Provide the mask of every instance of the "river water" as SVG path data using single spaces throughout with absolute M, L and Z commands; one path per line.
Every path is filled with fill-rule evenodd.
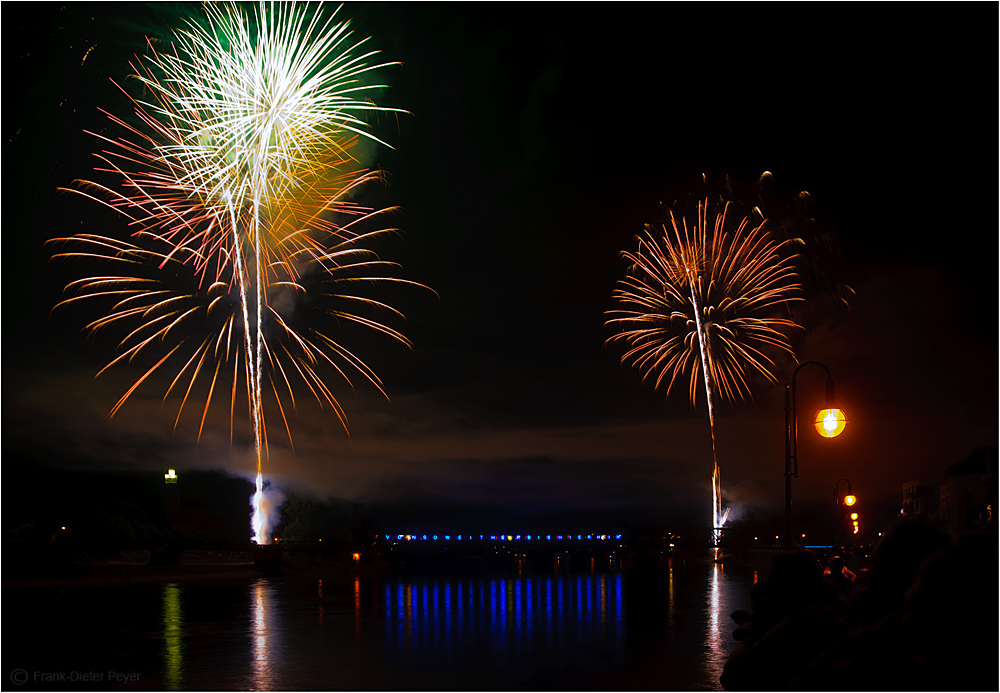
M 412 577 L 372 581 L 360 578 L 330 580 L 281 577 L 233 581 L 105 587 L 5 589 L 4 690 L 720 690 L 718 679 L 728 653 L 733 649 L 731 611 L 749 607 L 749 590 L 756 576 L 752 570 L 711 563 L 671 559 L 651 573 L 619 571 L 548 576 Z

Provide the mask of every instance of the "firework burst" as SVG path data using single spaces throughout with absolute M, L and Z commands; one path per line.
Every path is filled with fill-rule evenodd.
M 713 526 L 717 531 L 725 522 L 721 507 L 721 481 L 715 446 L 713 395 L 717 393 L 730 401 L 750 396 L 749 380 L 755 372 L 776 383 L 770 351 L 784 352 L 794 357 L 788 334 L 799 327 L 792 318 L 775 315 L 800 298 L 793 258 L 784 251 L 789 242 L 775 242 L 761 224 L 752 228 L 745 217 L 735 229 L 726 230 L 728 202 L 710 224 L 708 200 L 698 204 L 697 218 L 692 225 L 670 213 L 669 222 L 657 230 L 647 226 L 636 251 L 622 253 L 629 263 L 628 272 L 612 295 L 620 307 L 608 313 L 607 324 L 618 330 L 607 342 L 626 346 L 622 361 L 638 367 L 645 381 L 653 380 L 655 389 L 665 385 L 668 397 L 674 386 L 686 380 L 691 404 L 696 404 L 698 390 L 704 387 L 712 436 L 713 462 Z
M 298 6 L 260 3 L 251 18 L 237 4 L 205 4 L 205 24 L 189 22 L 168 53 L 150 47 L 147 56 L 132 65 L 145 96 L 132 98 L 135 116 L 128 121 L 108 114 L 122 134 L 114 139 L 96 135 L 104 146 L 97 171 L 119 177 L 121 189 L 83 181 L 71 190 L 105 204 L 129 218 L 128 238 L 84 234 L 56 240 L 58 258 L 97 258 L 108 263 L 108 272 L 69 283 L 64 303 L 105 300 L 105 313 L 87 326 L 90 331 L 116 326 L 127 330 L 116 357 L 104 368 L 152 354 L 154 362 L 112 408 L 112 416 L 142 383 L 160 368 L 176 372 L 163 398 L 176 391 L 180 397 L 175 428 L 193 392 L 204 392 L 199 438 L 214 397 L 227 388 L 231 429 L 242 381 L 257 453 L 254 534 L 259 544 L 267 541 L 266 520 L 261 516 L 262 460 L 267 450 L 266 403 L 275 405 L 291 442 L 287 412 L 296 407 L 296 388 L 308 390 L 321 405 L 331 406 L 346 430 L 347 416 L 321 373 L 328 369 L 350 382 L 354 372 L 383 390 L 376 374 L 338 339 L 335 329 L 343 320 L 380 332 L 409 347 L 407 338 L 381 321 L 380 314 L 402 314 L 363 291 L 374 282 L 409 282 L 392 276 L 395 267 L 365 246 L 368 240 L 394 229 L 371 229 L 383 212 L 362 207 L 351 201 L 358 188 L 379 175 L 360 167 L 352 154 L 360 137 L 374 138 L 362 115 L 394 110 L 376 106 L 368 95 L 384 85 L 365 83 L 372 72 L 388 65 L 366 63 L 376 53 L 360 51 L 364 41 L 352 44 L 347 26 Z M 321 325 L 304 322 L 299 315 L 307 303 L 311 308 Z

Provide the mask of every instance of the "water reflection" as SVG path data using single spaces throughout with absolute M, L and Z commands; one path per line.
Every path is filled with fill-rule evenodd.
M 278 642 L 279 625 L 277 622 L 275 604 L 275 587 L 265 579 L 259 579 L 251 585 L 251 616 L 250 620 L 251 642 L 251 677 L 255 688 L 266 690 L 275 688 L 277 679 L 275 673 L 279 661 Z
M 719 675 L 731 648 L 729 612 L 747 607 L 754 571 L 674 559 L 663 561 L 663 572 L 639 576 L 620 572 L 492 578 L 398 578 L 373 583 L 356 576 L 300 582 L 263 578 L 205 595 L 205 587 L 169 584 L 155 590 L 161 635 L 162 689 L 328 690 L 333 675 L 346 689 L 406 689 L 415 680 L 424 689 L 493 687 L 511 690 L 542 690 L 590 688 L 597 690 L 717 690 Z
M 610 646 L 612 660 L 624 660 L 624 624 L 623 579 L 621 574 L 590 574 L 577 576 L 494 579 L 431 579 L 412 581 L 388 581 L 383 585 L 386 649 L 389 659 L 427 656 L 457 660 L 473 652 L 489 650 L 496 666 L 514 666 L 535 664 L 563 656 L 565 651 L 581 645 Z M 420 608 L 413 609 L 415 594 Z
M 720 634 L 719 587 L 720 575 L 723 567 L 717 563 L 711 567 L 708 606 L 708 619 L 707 648 L 717 657 L 723 650 Z
M 323 580 L 318 578 L 317 594 L 319 602 L 318 607 L 318 623 L 323 626 L 323 621 L 325 612 L 323 602 L 324 595 L 323 592 Z
M 361 581 L 360 576 L 353 576 L 353 592 L 354 634 L 356 639 L 360 638 L 361 628 Z
M 163 629 L 164 683 L 165 688 L 171 690 L 180 690 L 182 686 L 183 658 L 183 618 L 181 606 L 181 591 L 179 586 L 173 583 L 169 583 L 163 586 L 162 597 Z
M 724 564 L 718 563 L 711 566 L 708 581 L 706 619 L 705 660 L 703 665 L 707 679 L 706 683 L 720 690 L 719 678 L 729 655 L 736 645 L 731 635 L 734 625 L 729 616 L 735 610 L 748 608 L 749 594 L 749 586 L 757 573 L 733 576 L 726 573 Z
M 668 628 L 672 631 L 675 625 L 676 599 L 675 586 L 674 563 L 673 559 L 667 559 L 667 580 L 668 602 Z

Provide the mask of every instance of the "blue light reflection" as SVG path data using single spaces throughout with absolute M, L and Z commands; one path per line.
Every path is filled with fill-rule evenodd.
M 493 655 L 489 658 L 491 667 L 532 666 L 544 661 L 547 656 L 569 646 L 584 652 L 591 647 L 599 649 L 613 661 L 623 663 L 625 656 L 623 579 L 621 573 L 608 574 L 486 579 L 420 579 L 413 581 L 388 580 L 383 585 L 386 649 L 390 660 L 431 657 L 452 662 L 483 654 L 484 645 Z M 605 649 L 610 642 L 612 646 L 610 653 Z

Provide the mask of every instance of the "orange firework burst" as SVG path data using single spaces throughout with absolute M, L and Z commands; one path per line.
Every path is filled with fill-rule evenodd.
M 755 371 L 776 382 L 770 369 L 774 364 L 765 350 L 775 347 L 794 356 L 787 334 L 799 327 L 794 320 L 774 314 L 791 301 L 801 300 L 792 256 L 783 253 L 785 245 L 795 241 L 775 242 L 761 224 L 751 229 L 745 217 L 735 230 L 725 231 L 728 203 L 709 227 L 706 202 L 700 203 L 696 225 L 689 230 L 686 218 L 679 224 L 671 211 L 669 230 L 665 224 L 659 233 L 649 227 L 638 239 L 638 251 L 622 253 L 630 263 L 627 277 L 620 281 L 613 295 L 622 308 L 609 312 L 607 324 L 622 329 L 607 341 L 628 344 L 622 361 L 633 363 L 642 370 L 644 379 L 655 376 L 655 387 L 667 382 L 667 395 L 680 377 L 687 375 L 691 402 L 695 403 L 701 373 L 730 401 L 749 395 L 748 375 Z
M 608 313 L 607 324 L 620 330 L 607 341 L 627 345 L 622 361 L 639 367 L 644 381 L 653 378 L 657 388 L 666 383 L 668 396 L 675 384 L 687 377 L 690 402 L 696 403 L 699 380 L 703 382 L 712 430 L 713 458 L 715 449 L 713 395 L 718 390 L 728 401 L 749 396 L 749 378 L 755 371 L 776 382 L 770 369 L 774 364 L 767 351 L 777 349 L 795 357 L 787 334 L 799 327 L 793 319 L 775 315 L 791 301 L 800 300 L 796 271 L 784 246 L 793 241 L 775 242 L 761 224 L 752 228 L 745 217 L 735 230 L 726 230 L 728 202 L 709 225 L 707 200 L 699 204 L 697 218 L 691 229 L 685 217 L 679 222 L 671 211 L 668 224 L 657 230 L 647 226 L 636 251 L 622 253 L 629 262 L 628 273 L 613 294 L 621 307 Z M 718 464 L 713 462 L 714 527 L 722 525 Z

